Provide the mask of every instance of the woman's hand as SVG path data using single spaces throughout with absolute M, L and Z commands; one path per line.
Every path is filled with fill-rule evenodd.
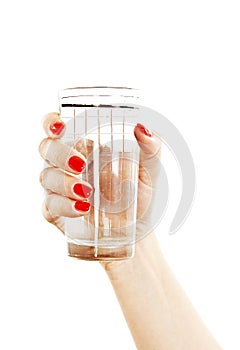
M 75 176 L 78 175 L 84 170 L 86 164 L 86 160 L 84 156 L 80 151 L 61 142 L 60 139 L 63 135 L 65 130 L 65 125 L 61 120 L 59 114 L 55 113 L 51 113 L 46 115 L 43 122 L 44 129 L 48 137 L 42 140 L 39 147 L 39 151 L 44 160 L 50 165 L 42 171 L 40 175 L 40 181 L 43 187 L 46 191 L 46 198 L 43 207 L 43 215 L 49 222 L 55 225 L 63 232 L 64 226 L 64 222 L 63 217 L 77 217 L 85 215 L 90 212 L 90 204 L 87 200 L 91 195 L 93 190 L 90 184 Z
M 49 222 L 55 224 L 62 232 L 64 228 L 63 217 L 79 217 L 91 213 L 91 207 L 89 200 L 93 191 L 91 184 L 77 177 L 85 168 L 88 161 L 88 169 L 91 169 L 90 164 L 91 160 L 85 158 L 86 154 L 86 145 L 81 139 L 72 147 L 61 142 L 61 138 L 65 130 L 65 126 L 58 113 L 51 113 L 46 115 L 43 121 L 43 127 L 48 137 L 41 142 L 39 149 L 41 156 L 50 165 L 43 170 L 40 176 L 40 181 L 46 192 L 46 198 L 43 207 L 43 215 Z M 147 129 L 142 124 L 137 124 L 134 130 L 134 134 L 139 145 L 140 149 L 139 179 L 138 184 L 137 223 L 137 239 L 141 238 L 151 231 L 151 227 L 150 214 L 153 203 L 153 191 L 154 185 L 159 175 L 160 165 L 160 155 L 161 145 L 160 138 Z M 100 174 L 100 187 L 106 197 L 107 189 L 101 186 L 102 179 L 106 178 L 106 172 Z M 86 144 L 89 149 L 91 144 Z M 112 177 L 110 181 L 115 181 Z

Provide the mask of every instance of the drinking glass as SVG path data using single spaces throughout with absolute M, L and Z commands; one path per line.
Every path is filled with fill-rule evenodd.
M 88 200 L 91 204 L 90 212 L 86 215 L 75 218 L 65 218 L 65 234 L 67 241 L 69 256 L 89 260 L 110 260 L 131 258 L 134 254 L 136 234 L 137 208 L 138 171 L 139 163 L 139 147 L 134 136 L 134 127 L 138 121 L 137 90 L 130 88 L 99 86 L 101 87 L 85 87 L 69 88 L 59 91 L 59 105 L 61 117 L 66 125 L 66 131 L 61 141 L 75 148 L 86 157 L 86 169 L 77 177 L 81 180 L 88 182 L 93 188 L 93 193 Z

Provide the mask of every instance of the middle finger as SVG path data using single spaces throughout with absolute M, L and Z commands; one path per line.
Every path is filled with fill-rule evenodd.
M 74 148 L 67 145 L 58 140 L 52 140 L 49 138 L 45 138 L 41 143 L 39 147 L 39 151 L 42 157 L 49 163 L 57 167 L 72 173 L 77 174 L 81 173 L 84 169 L 86 164 L 86 160 L 84 156 Z

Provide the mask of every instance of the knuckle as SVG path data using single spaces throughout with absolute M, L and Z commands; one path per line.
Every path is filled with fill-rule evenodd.
M 40 173 L 39 177 L 39 181 L 42 186 L 43 186 L 44 180 L 43 181 L 44 177 L 44 171 L 43 169 Z
M 51 172 L 53 168 L 51 167 L 46 167 L 48 168 L 44 168 L 41 172 L 39 178 L 40 184 L 45 188 L 47 183 L 48 175 L 49 177 L 49 172 Z
M 43 124 L 45 124 L 54 119 L 58 119 L 60 114 L 56 112 L 49 112 L 51 113 L 46 113 L 48 114 L 44 115 L 43 120 Z
M 56 204 L 54 200 L 55 194 L 48 194 L 44 202 L 43 210 L 43 214 L 46 220 L 53 223 L 56 218 L 56 213 L 55 215 L 56 207 L 55 209 Z
M 39 148 L 39 152 L 42 157 L 45 158 L 48 150 L 50 139 L 48 138 L 44 138 L 40 143 Z
M 52 223 L 54 220 L 49 210 L 47 203 L 47 199 L 43 202 L 42 209 L 42 214 L 43 216 L 47 221 Z

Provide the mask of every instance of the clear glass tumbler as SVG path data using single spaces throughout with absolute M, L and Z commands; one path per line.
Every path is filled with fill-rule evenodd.
M 90 183 L 94 190 L 89 200 L 91 207 L 89 214 L 78 218 L 65 218 L 65 235 L 67 239 L 69 256 L 89 260 L 109 260 L 131 258 L 134 254 L 136 233 L 139 148 L 134 136 L 134 127 L 137 122 L 138 112 L 136 90 L 131 88 L 109 87 L 79 87 L 65 89 L 60 92 L 59 103 L 61 117 L 66 124 L 66 131 L 62 141 L 77 149 L 85 156 L 87 161 L 85 171 L 78 177 Z

